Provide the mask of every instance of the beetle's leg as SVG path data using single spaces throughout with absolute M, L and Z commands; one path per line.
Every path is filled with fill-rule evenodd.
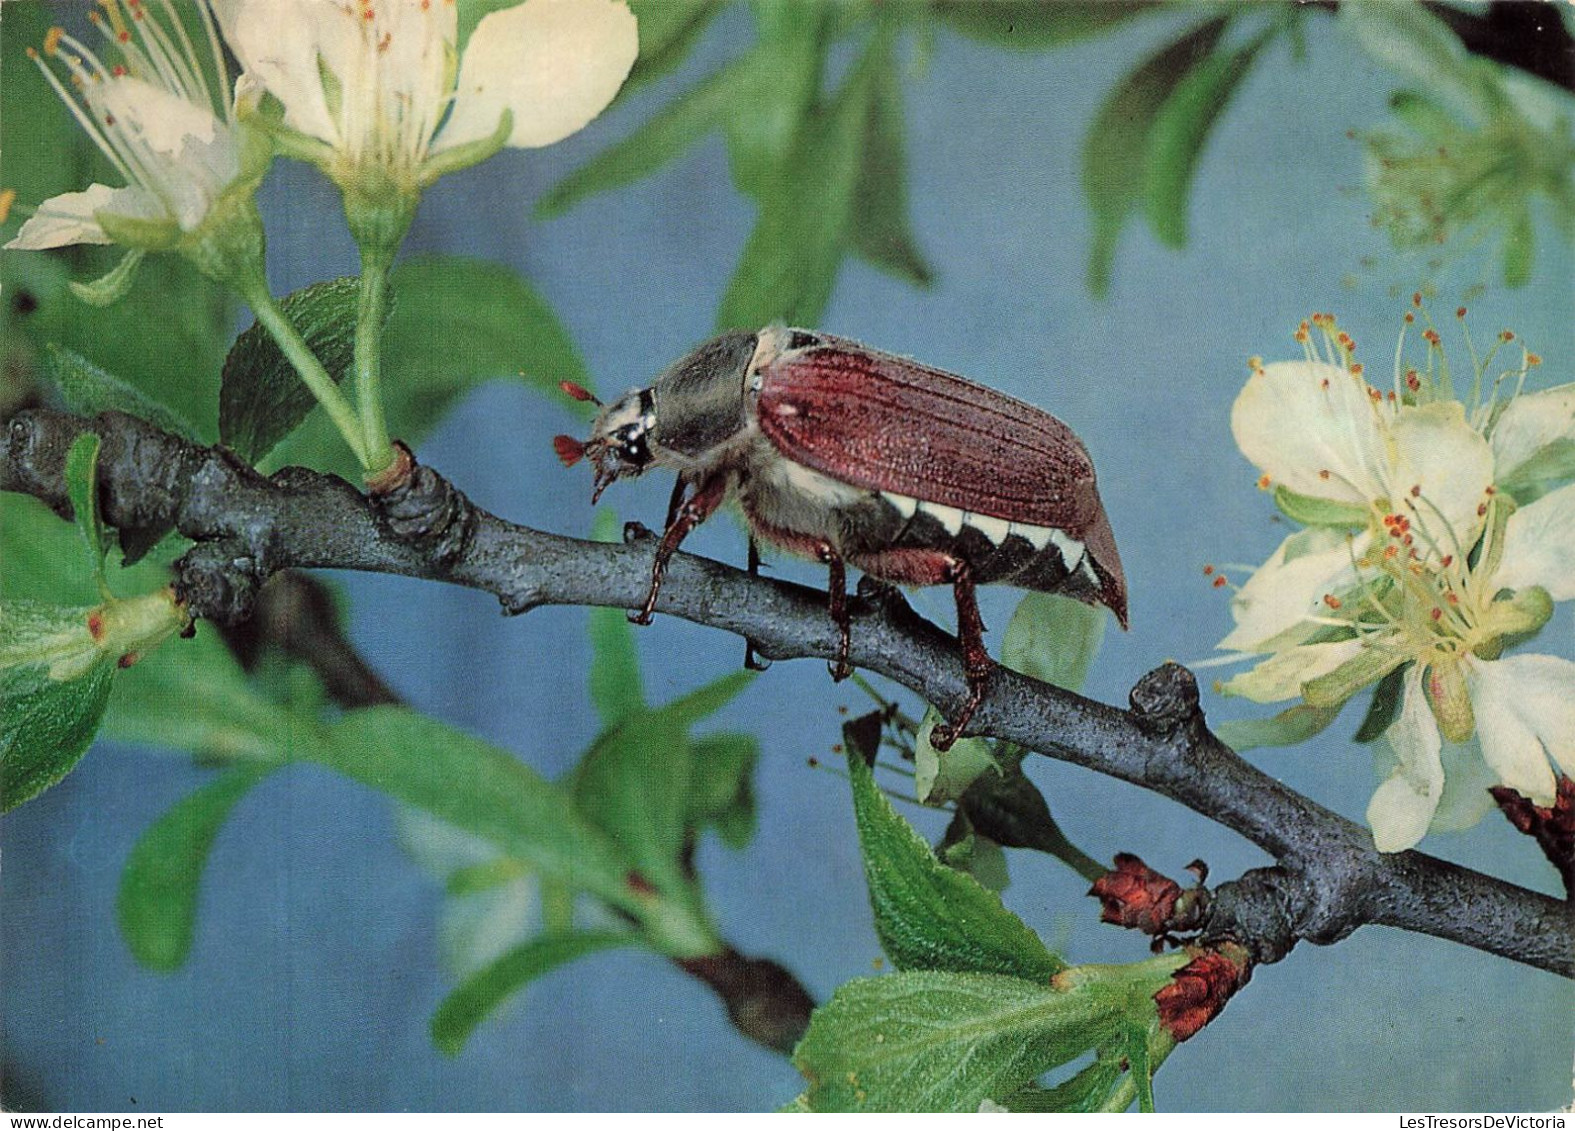
M 754 641 L 747 636 L 744 663 L 746 670 L 763 671 L 770 667 L 770 661 L 756 655 Z M 761 561 L 757 540 L 751 535 L 748 541 L 748 561 L 747 572 L 750 577 L 759 577 Z
M 837 658 L 828 667 L 835 682 L 846 679 L 853 673 L 848 661 L 850 645 L 850 621 L 847 603 L 845 566 L 843 559 L 829 542 L 821 542 L 816 548 L 816 557 L 828 566 L 829 572 L 828 589 L 829 613 L 839 632 Z
M 677 518 L 687 485 L 684 476 L 676 476 L 670 497 L 663 531 L 673 526 Z
M 937 750 L 946 751 L 963 732 L 987 692 L 993 664 L 983 643 L 984 626 L 979 611 L 971 568 L 965 559 L 953 559 L 947 572 L 952 583 L 957 610 L 958 638 L 962 651 L 969 696 L 955 720 L 933 727 L 931 743 Z
M 676 513 L 667 526 L 657 549 L 648 593 L 640 611 L 629 614 L 632 622 L 643 625 L 651 624 L 667 563 L 688 534 L 715 511 L 726 495 L 728 480 L 726 474 L 716 474 L 700 483 L 692 495 L 676 508 Z

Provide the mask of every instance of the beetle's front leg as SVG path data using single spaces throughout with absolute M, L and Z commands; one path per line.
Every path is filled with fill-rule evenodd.
M 829 542 L 821 542 L 816 547 L 816 556 L 829 569 L 828 588 L 829 615 L 840 632 L 836 660 L 828 665 L 832 678 L 839 682 L 848 678 L 853 673 L 848 661 L 850 646 L 850 618 L 847 606 L 846 579 L 844 560 Z
M 653 565 L 650 586 L 642 608 L 637 612 L 629 615 L 633 623 L 647 625 L 651 623 L 667 564 L 689 533 L 716 510 L 726 495 L 728 479 L 725 474 L 717 473 L 702 481 L 688 499 L 670 510 L 674 511 L 659 543 Z M 675 490 L 674 501 L 678 499 L 681 492 Z
M 983 642 L 984 626 L 979 611 L 971 568 L 965 559 L 957 558 L 952 560 L 947 572 L 953 585 L 957 614 L 959 643 L 962 651 L 969 696 L 955 721 L 934 726 L 931 735 L 931 745 L 940 752 L 949 749 L 962 733 L 987 692 L 993 665 Z

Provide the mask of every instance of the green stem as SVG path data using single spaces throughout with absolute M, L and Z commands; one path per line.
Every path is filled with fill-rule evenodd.
M 361 422 L 354 409 L 294 325 L 277 304 L 264 283 L 242 287 L 243 297 L 251 307 L 259 323 L 265 327 L 339 431 L 363 468 L 369 467 Z
M 396 458 L 387 427 L 380 384 L 381 372 L 381 339 L 388 301 L 388 278 L 393 253 L 362 244 L 362 269 L 354 352 L 356 392 L 366 456 L 362 463 L 370 476 L 387 469 Z

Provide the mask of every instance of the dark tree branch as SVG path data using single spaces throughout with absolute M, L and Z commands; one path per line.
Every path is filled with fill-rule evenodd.
M 651 546 L 593 544 L 518 527 L 474 507 L 430 469 L 420 468 L 408 491 L 388 502 L 371 501 L 337 478 L 292 468 L 265 479 L 224 451 L 193 446 L 130 417 L 110 412 L 92 420 L 37 410 L 12 420 L 0 466 L 0 489 L 26 491 L 67 513 L 63 466 L 72 439 L 89 427 L 103 438 L 99 466 L 103 513 L 109 523 L 135 531 L 171 525 L 199 543 L 177 565 L 177 584 L 194 614 L 229 623 L 247 616 L 263 579 L 291 567 L 349 568 L 444 581 L 493 592 L 510 614 L 550 603 L 638 608 L 649 582 Z M 1152 789 L 1243 835 L 1273 856 L 1278 863 L 1215 889 L 1203 935 L 1243 941 L 1256 963 L 1277 960 L 1298 940 L 1327 945 L 1372 922 L 1446 939 L 1575 978 L 1575 905 L 1415 852 L 1379 854 L 1367 831 L 1307 799 L 1240 758 L 1207 730 L 1191 672 L 1166 664 L 1137 683 L 1129 711 L 1102 705 L 1001 668 L 975 718 L 974 730 Z M 821 594 L 680 553 L 672 562 L 657 610 L 749 638 L 767 658 L 835 657 L 838 639 Z M 855 602 L 851 662 L 903 684 L 944 710 L 955 711 L 968 693 L 954 638 L 918 616 L 891 590 L 872 590 Z

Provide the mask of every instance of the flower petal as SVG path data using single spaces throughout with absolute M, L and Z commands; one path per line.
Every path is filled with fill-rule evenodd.
M 496 130 L 504 110 L 513 111 L 513 130 L 507 144 L 516 147 L 540 147 L 556 142 L 584 127 L 614 98 L 639 52 L 636 19 L 621 0 L 527 0 L 521 5 L 484 16 L 469 39 L 461 64 L 452 114 L 432 148 L 434 152 L 487 138 Z
M 1505 529 L 1503 554 L 1493 580 L 1499 588 L 1519 589 L 1534 585 L 1543 587 L 1554 601 L 1575 600 L 1575 484 L 1571 484 L 1543 496 L 1510 516 Z
M 1540 391 L 1520 394 L 1510 401 L 1493 426 L 1491 438 L 1497 480 L 1502 483 L 1543 448 L 1561 439 L 1575 439 L 1575 382 Z
M 1371 538 L 1366 532 L 1349 539 L 1344 531 L 1313 527 L 1286 539 L 1264 565 L 1259 567 L 1233 598 L 1231 609 L 1237 627 L 1217 645 L 1222 649 L 1253 652 L 1272 651 L 1275 645 L 1295 644 L 1319 627 L 1310 617 L 1328 614 L 1323 596 L 1350 588 L 1358 579 L 1352 563 L 1365 552 Z M 1300 634 L 1286 639 L 1284 634 L 1293 631 Z
M 1555 778 L 1547 757 L 1553 756 L 1567 772 L 1575 772 L 1575 662 L 1547 655 L 1516 655 L 1495 661 L 1474 661 L 1468 667 L 1467 678 L 1484 758 L 1501 782 L 1542 806 L 1552 805 L 1555 794 Z
M 1392 451 L 1384 473 L 1389 477 L 1384 493 L 1393 508 L 1406 507 L 1420 542 L 1430 543 L 1436 557 L 1450 555 L 1462 560 L 1478 536 L 1484 520 L 1477 510 L 1484 503 L 1495 472 L 1491 447 L 1467 422 L 1460 402 L 1449 401 L 1402 409 L 1389 432 Z
M 182 157 L 188 138 L 194 138 L 201 142 L 212 142 L 224 126 L 211 110 L 171 91 L 141 80 L 129 77 L 117 77 L 94 87 L 94 101 L 116 119 L 115 127 L 166 160 L 174 160 Z
M 343 62 L 351 37 L 360 35 L 353 13 L 345 6 L 313 0 L 210 0 L 226 38 L 246 73 L 277 98 L 285 110 L 285 121 L 291 128 L 336 146 L 340 141 L 338 126 L 327 102 L 320 65 L 326 42 L 330 47 L 329 71 L 342 81 L 342 75 L 332 70 L 332 62 Z
M 118 190 L 96 182 L 85 191 L 61 194 L 44 201 L 11 241 L 4 245 L 7 250 L 41 250 L 82 243 L 105 244 L 113 242 L 95 219 L 96 212 L 107 207 L 120 195 L 132 190 Z
M 1388 410 L 1372 401 L 1369 385 L 1345 369 L 1322 362 L 1279 362 L 1263 367 L 1250 377 L 1232 407 L 1232 432 L 1243 454 L 1276 482 L 1306 496 L 1366 506 L 1384 494 L 1380 472 L 1382 458 L 1381 423 Z
M 1405 674 L 1402 709 L 1396 721 L 1383 734 L 1397 759 L 1397 767 L 1372 796 L 1366 814 L 1377 848 L 1383 852 L 1396 852 L 1411 848 L 1425 835 L 1437 809 L 1444 785 L 1444 773 L 1440 755 L 1442 740 L 1422 691 L 1419 664 Z
M 1332 671 L 1361 652 L 1364 645 L 1362 640 L 1354 638 L 1349 640 L 1301 645 L 1278 651 L 1250 670 L 1235 676 L 1220 687 L 1222 693 L 1244 697 L 1257 702 L 1266 703 L 1299 697 L 1306 682 Z

